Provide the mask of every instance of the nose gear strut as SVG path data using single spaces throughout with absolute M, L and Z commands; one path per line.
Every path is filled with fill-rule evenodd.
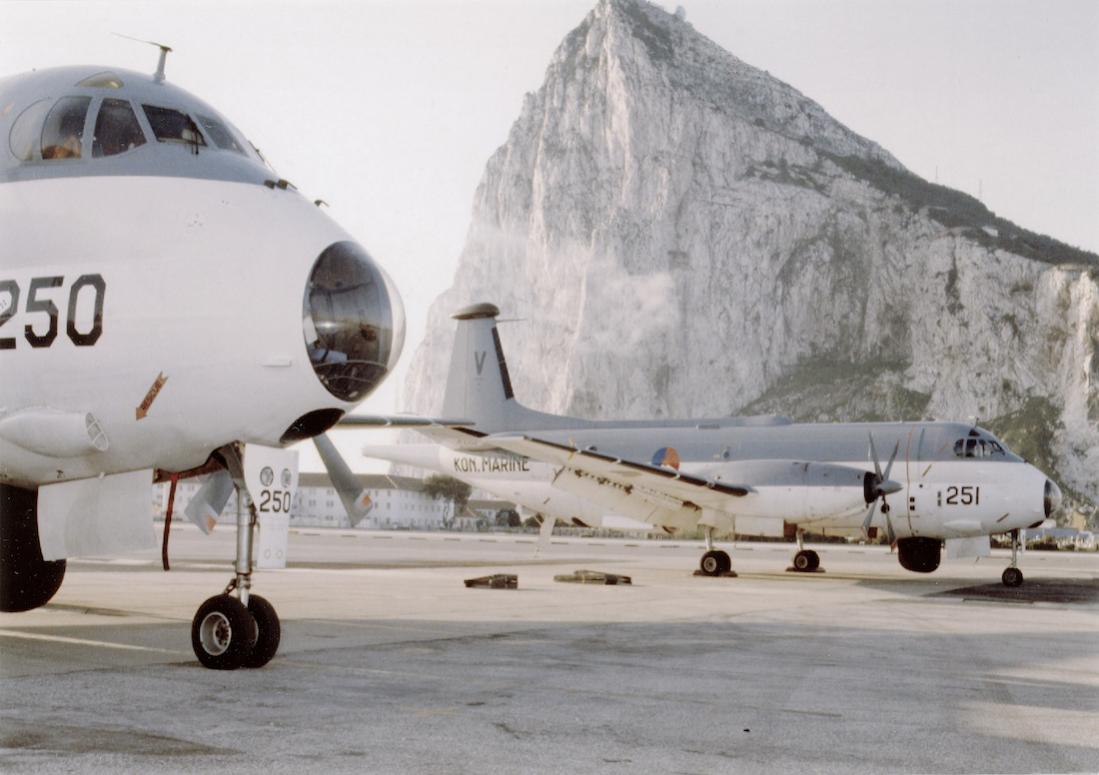
M 262 667 L 276 654 L 281 636 L 281 626 L 273 607 L 264 598 L 251 593 L 251 583 L 254 537 L 258 516 L 246 484 L 240 445 L 232 444 L 221 448 L 218 452 L 232 478 L 237 495 L 237 533 L 234 575 L 222 594 L 209 598 L 200 607 L 192 622 L 192 646 L 197 657 L 204 666 L 214 669 L 235 669 L 239 667 Z

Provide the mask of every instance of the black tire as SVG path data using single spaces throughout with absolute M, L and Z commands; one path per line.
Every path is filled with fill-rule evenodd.
M 278 616 L 273 606 L 265 598 L 250 593 L 247 609 L 254 621 L 256 628 L 256 640 L 251 652 L 244 659 L 241 667 L 252 668 L 263 667 L 274 657 L 279 647 L 281 636 L 281 628 Z
M 794 555 L 793 562 L 793 566 L 796 571 L 801 572 L 810 572 L 816 569 L 819 565 L 819 558 L 815 552 L 810 550 L 801 550 Z
M 1002 581 L 1005 586 L 1010 587 L 1018 587 L 1022 585 L 1024 580 L 1023 573 L 1019 568 L 1009 567 L 1004 570 L 1002 577 Z
M 716 550 L 715 553 L 717 555 L 720 562 L 720 573 L 726 573 L 731 571 L 731 559 L 728 553 L 722 550 Z
M 720 574 L 724 568 L 721 557 L 724 552 L 712 551 L 707 551 L 702 556 L 700 562 L 700 569 L 703 574 L 709 576 L 716 576 Z
M 229 670 L 239 668 L 251 653 L 256 641 L 256 627 L 255 622 L 248 610 L 238 599 L 225 593 L 207 599 L 198 609 L 192 623 L 192 647 L 199 661 L 206 667 L 212 669 Z

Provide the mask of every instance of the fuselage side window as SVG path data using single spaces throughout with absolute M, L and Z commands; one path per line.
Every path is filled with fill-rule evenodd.
M 231 129 L 214 119 L 206 116 L 198 115 L 197 118 L 203 129 L 209 136 L 215 145 L 220 149 L 232 151 L 242 155 L 246 155 L 245 151 L 234 135 Z
M 43 160 L 72 159 L 81 158 L 83 132 L 87 113 L 91 101 L 91 97 L 65 97 L 57 101 L 48 115 L 42 130 L 41 141 L 41 152 Z
M 9 136 L 9 147 L 14 157 L 22 161 L 30 161 L 34 158 L 38 150 L 42 124 L 51 104 L 50 100 L 44 99 L 36 102 L 28 107 L 13 121 Z
M 147 105 L 142 105 L 143 109 L 156 138 L 160 142 L 185 144 L 193 146 L 205 146 L 206 142 L 197 126 L 187 114 L 177 110 Z
M 103 99 L 95 125 L 92 150 L 92 156 L 96 158 L 120 154 L 144 144 L 146 140 L 132 107 L 128 101 L 119 99 Z

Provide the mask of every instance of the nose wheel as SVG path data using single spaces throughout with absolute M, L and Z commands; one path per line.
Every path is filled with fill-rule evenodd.
M 1024 577 L 1022 571 L 1017 567 L 1018 563 L 1018 551 L 1021 546 L 1020 531 L 1017 529 L 1011 531 L 1011 548 L 1012 554 L 1011 561 L 1011 565 L 1003 571 L 1002 578 L 1002 583 L 1008 587 L 1018 587 L 1022 585 L 1024 581 Z
M 199 608 L 192 622 L 192 645 L 199 662 L 209 669 L 230 670 L 241 667 L 256 668 L 264 666 L 276 655 L 281 638 L 281 625 L 273 606 L 264 598 L 250 593 L 254 532 L 257 520 L 256 510 L 244 483 L 240 456 L 235 446 L 229 446 L 220 450 L 236 486 L 237 496 L 237 534 L 235 568 L 236 574 L 223 593 L 207 599 Z M 242 509 L 242 502 L 248 505 Z

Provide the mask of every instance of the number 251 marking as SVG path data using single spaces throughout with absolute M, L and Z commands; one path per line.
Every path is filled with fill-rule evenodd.
M 979 505 L 980 491 L 980 486 L 950 486 L 946 488 L 946 496 L 945 503 L 948 505 Z

